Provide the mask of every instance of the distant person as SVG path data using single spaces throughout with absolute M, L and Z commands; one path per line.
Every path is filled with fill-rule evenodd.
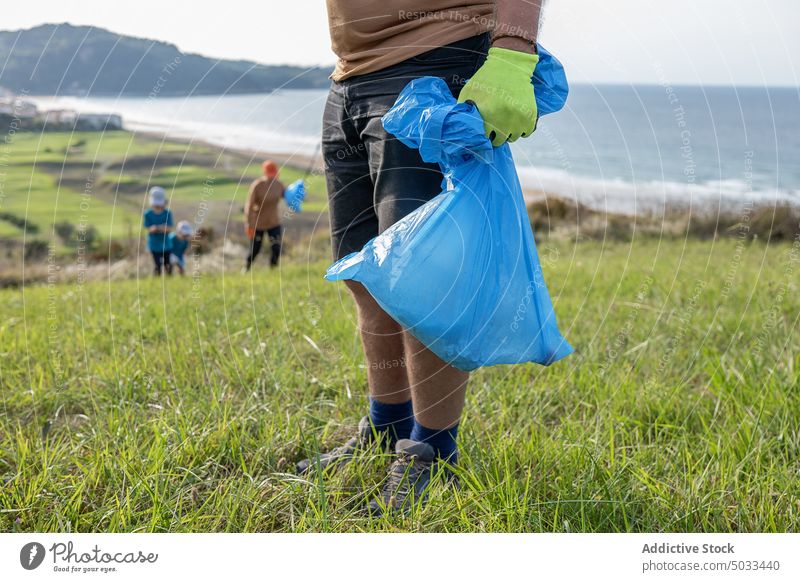
M 278 179 L 278 166 L 272 161 L 268 160 L 262 164 L 263 176 L 257 179 L 251 184 L 246 204 L 244 210 L 245 230 L 250 242 L 249 252 L 246 260 L 245 271 L 249 271 L 253 262 L 260 251 L 265 237 L 267 237 L 271 248 L 270 267 L 275 268 L 279 263 L 282 241 L 282 228 L 278 208 L 279 203 L 285 192 L 284 186 Z
M 384 130 L 381 119 L 410 80 L 430 75 L 443 79 L 459 102 L 472 102 L 483 117 L 486 137 L 496 146 L 532 135 L 538 115 L 531 79 L 538 61 L 536 42 L 542 0 L 430 0 L 370 2 L 366 0 L 327 0 L 332 47 L 338 58 L 323 117 L 322 139 L 334 260 L 360 250 L 367 242 L 439 194 L 443 177 L 437 164 L 424 162 L 418 150 L 410 148 Z M 424 499 L 430 483 L 448 482 L 450 467 L 458 461 L 457 437 L 470 375 L 449 365 L 393 320 L 360 283 L 346 282 L 355 301 L 365 356 L 371 406 L 350 439 L 341 446 L 298 463 L 299 470 L 340 466 L 347 461 L 372 462 L 372 457 L 362 458 L 353 452 L 367 447 L 377 434 L 395 450 L 394 462 L 389 466 L 380 495 L 368 505 L 372 513 L 407 511 L 413 502 Z M 434 473 L 442 473 L 445 479 L 431 481 Z M 386 366 L 385 362 L 401 362 L 396 366 Z
M 148 249 L 152 255 L 154 263 L 154 275 L 161 276 L 163 267 L 167 275 L 172 275 L 172 268 L 170 261 L 169 234 L 173 225 L 173 219 L 171 211 L 166 206 L 166 193 L 162 187 L 152 187 L 149 193 L 150 208 L 144 214 L 144 225 L 148 233 Z
M 189 222 L 185 220 L 178 222 L 175 232 L 169 234 L 170 261 L 171 265 L 177 268 L 181 276 L 185 276 L 185 253 L 189 246 L 193 230 Z

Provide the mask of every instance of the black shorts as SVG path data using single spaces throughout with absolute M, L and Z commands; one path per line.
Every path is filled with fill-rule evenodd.
M 444 79 L 455 96 L 483 62 L 489 47 L 489 36 L 484 34 L 435 49 L 379 71 L 332 83 L 323 118 L 322 148 L 325 165 L 334 260 L 359 250 L 370 240 L 441 192 L 442 175 L 437 164 L 424 163 L 417 150 L 408 148 L 383 129 L 381 118 L 392 106 L 401 90 L 413 79 L 425 76 L 435 76 Z

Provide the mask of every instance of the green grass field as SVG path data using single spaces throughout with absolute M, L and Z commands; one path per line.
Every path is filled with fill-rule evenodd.
M 336 475 L 301 478 L 291 473 L 292 463 L 318 447 L 338 443 L 365 411 L 365 371 L 354 326 L 354 311 L 342 287 L 321 280 L 327 263 L 288 264 L 275 273 L 261 267 L 253 276 L 223 275 L 34 288 L 0 291 L 0 477 L 0 531 L 573 531 L 800 531 L 800 339 L 798 335 L 800 247 L 735 241 L 658 243 L 654 240 L 630 244 L 542 244 L 539 249 L 564 332 L 577 352 L 549 369 L 530 365 L 484 369 L 474 374 L 461 434 L 460 490 L 436 490 L 428 505 L 407 516 L 369 520 L 357 511 L 378 485 L 387 458 L 372 450 Z
M 168 141 L 121 131 L 108 132 L 50 133 L 18 133 L 0 148 L 0 238 L 53 240 L 53 224 L 62 221 L 91 224 L 105 238 L 124 238 L 141 235 L 141 214 L 147 203 L 146 194 L 151 185 L 160 185 L 166 188 L 178 218 L 195 219 L 201 204 L 206 205 L 203 213 L 211 225 L 222 230 L 230 219 L 238 225 L 250 182 L 261 173 L 260 160 L 252 160 L 241 154 L 203 145 Z M 303 209 L 307 212 L 322 212 L 326 207 L 324 183 L 320 176 L 314 175 L 307 180 L 308 199 Z M 286 166 L 282 171 L 281 178 L 287 185 L 302 176 L 302 171 Z M 3 218 L 2 213 L 25 219 L 35 228 L 27 230 Z

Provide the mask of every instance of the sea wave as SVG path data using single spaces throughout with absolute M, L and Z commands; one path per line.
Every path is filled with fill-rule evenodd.
M 613 213 L 632 214 L 650 213 L 657 214 L 675 210 L 712 211 L 722 209 L 728 212 L 737 212 L 748 206 L 769 206 L 782 203 L 800 206 L 800 191 L 781 189 L 754 189 L 751 184 L 743 180 L 730 179 L 695 183 L 649 180 L 631 182 L 617 178 L 603 179 L 581 176 L 557 168 L 518 166 L 518 172 L 522 186 L 528 191 L 531 199 L 544 195 L 557 196 L 582 204 L 594 209 Z

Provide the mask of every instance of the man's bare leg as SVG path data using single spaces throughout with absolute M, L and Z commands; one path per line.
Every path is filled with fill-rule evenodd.
M 361 284 L 347 280 L 347 284 L 357 304 L 359 326 L 366 362 L 369 387 L 371 396 L 381 402 L 389 404 L 407 403 L 411 396 L 405 358 L 404 335 L 399 324 L 386 314 L 369 293 Z
M 358 307 L 359 323 L 366 360 L 370 392 L 372 398 L 371 417 L 376 424 L 405 422 L 402 431 L 406 433 L 413 428 L 411 437 L 428 442 L 447 458 L 455 451 L 455 436 L 464 405 L 469 375 L 445 363 L 409 333 L 403 331 L 400 325 L 387 315 L 362 285 L 347 281 Z M 404 403 L 407 411 L 400 415 L 401 409 L 382 407 L 377 402 L 396 407 Z M 409 399 L 413 404 L 414 422 L 411 426 Z M 402 434 L 400 439 L 410 435 Z
M 448 365 L 410 334 L 404 333 L 407 366 L 416 422 L 428 428 L 436 430 L 449 429 L 457 425 L 463 411 L 469 374 Z

